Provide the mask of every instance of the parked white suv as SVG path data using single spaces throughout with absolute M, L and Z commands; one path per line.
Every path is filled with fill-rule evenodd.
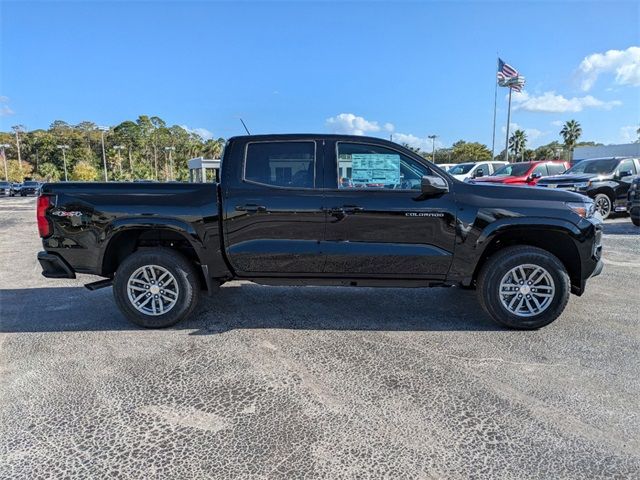
M 497 161 L 485 161 L 483 162 L 467 162 L 458 164 L 448 170 L 448 173 L 457 179 L 463 181 L 470 179 L 491 175 L 496 171 L 508 163 L 507 162 Z

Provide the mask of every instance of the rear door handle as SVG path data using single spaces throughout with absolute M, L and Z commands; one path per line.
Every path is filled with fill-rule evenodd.
M 261 212 L 266 212 L 267 208 L 264 206 L 259 205 L 255 204 L 247 204 L 243 205 L 237 206 L 235 208 L 236 211 L 240 211 L 252 213 Z

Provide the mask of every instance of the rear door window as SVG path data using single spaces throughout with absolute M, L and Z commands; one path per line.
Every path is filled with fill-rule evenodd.
M 314 141 L 293 141 L 289 142 L 283 141 L 275 142 L 257 142 L 249 143 L 246 148 L 244 171 L 244 181 L 280 188 L 315 188 L 315 168 L 316 146 Z
M 532 174 L 539 174 L 542 176 L 546 176 L 548 175 L 547 171 L 547 167 L 545 164 L 541 164 L 537 166 L 536 166 L 534 170 L 533 169 Z
M 549 175 L 558 175 L 563 173 L 567 170 L 566 169 L 564 165 L 559 163 L 550 163 L 546 165 L 549 173 Z

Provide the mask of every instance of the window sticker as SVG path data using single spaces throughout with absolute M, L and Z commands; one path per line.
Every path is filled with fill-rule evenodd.
M 387 185 L 396 185 L 400 183 L 400 155 L 394 154 L 357 154 L 355 153 L 351 155 L 352 165 L 352 179 L 354 183 L 370 185 L 374 184 Z

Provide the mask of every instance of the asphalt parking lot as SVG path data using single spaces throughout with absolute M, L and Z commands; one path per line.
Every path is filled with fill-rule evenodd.
M 205 298 L 192 319 L 168 330 L 142 330 L 127 322 L 114 305 L 111 288 L 92 292 L 81 287 L 93 277 L 50 281 L 41 276 L 35 253 L 41 248 L 35 223 L 35 198 L 0 198 L 0 478 L 9 478 L 387 478 L 636 478 L 640 477 L 640 231 L 625 216 L 606 223 L 605 271 L 591 281 L 583 298 L 573 296 L 565 313 L 553 324 L 539 331 L 521 332 L 498 328 L 481 310 L 472 292 L 455 289 L 364 289 L 264 287 L 232 281 L 215 298 Z

